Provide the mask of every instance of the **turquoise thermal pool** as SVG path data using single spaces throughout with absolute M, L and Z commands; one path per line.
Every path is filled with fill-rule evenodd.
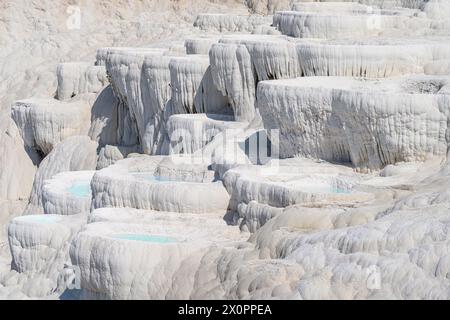
M 341 194 L 348 194 L 352 193 L 352 191 L 348 189 L 338 187 L 334 186 L 336 187 L 331 187 L 330 193 Z
M 151 235 L 147 234 L 119 234 L 119 235 L 112 236 L 117 239 L 136 241 L 139 241 L 153 243 L 164 244 L 177 242 L 177 240 L 173 238 L 164 236 Z
M 29 215 L 27 216 L 22 216 L 15 219 L 18 221 L 27 222 L 43 224 L 50 224 L 55 223 L 61 220 L 61 218 L 53 215 Z
M 135 178 L 140 179 L 147 181 L 154 182 L 164 182 L 179 181 L 183 181 L 181 180 L 177 180 L 166 178 L 162 178 L 164 177 L 157 176 L 153 173 L 143 172 L 135 172 L 131 174 L 135 177 Z
M 90 182 L 74 182 L 68 190 L 68 192 L 77 197 L 90 197 L 91 195 L 91 193 Z

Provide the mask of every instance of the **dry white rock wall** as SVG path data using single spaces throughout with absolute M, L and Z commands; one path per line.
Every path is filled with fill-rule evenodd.
M 165 156 L 139 156 L 118 161 L 113 165 L 97 172 L 92 179 L 93 208 L 112 207 L 129 207 L 133 208 L 188 213 L 214 213 L 221 217 L 227 213 L 229 196 L 221 181 L 195 182 L 182 180 L 184 176 L 178 177 L 160 177 L 157 172 L 158 163 L 165 159 Z M 200 165 L 203 171 L 207 171 L 207 165 Z M 204 201 L 204 195 L 208 195 L 208 202 Z M 181 162 L 181 169 L 185 163 Z
M 26 200 L 30 194 L 36 170 L 36 164 L 32 161 L 40 161 L 39 156 L 32 151 L 25 148 L 24 142 L 17 127 L 13 121 L 9 119 L 9 125 L 5 131 L 0 132 L 0 199 L 7 200 Z
M 58 173 L 68 171 L 91 170 L 95 170 L 97 162 L 97 156 L 96 152 L 98 144 L 86 136 L 72 136 L 57 145 L 55 149 L 41 162 L 36 174 L 33 185 L 33 188 L 30 196 L 28 213 L 33 214 L 35 210 L 42 211 L 42 190 L 45 180 L 49 179 Z
M 450 48 L 446 28 L 446 1 L 361 1 L 343 4 L 311 2 L 293 6 L 298 12 L 275 14 L 275 24 L 289 35 L 321 37 L 325 39 L 303 39 L 277 35 L 217 35 L 229 31 L 276 34 L 268 18 L 230 14 L 199 16 L 196 25 L 213 33 L 174 26 L 177 41 L 161 35 L 165 43 L 147 42 L 147 30 L 158 34 L 158 19 L 146 19 L 149 23 L 117 32 L 114 24 L 107 30 L 117 38 L 128 37 L 141 47 L 108 47 L 97 50 L 97 63 L 64 63 L 57 68 L 58 88 L 53 107 L 38 115 L 24 109 L 40 109 L 18 103 L 12 113 L 15 123 L 2 120 L 0 142 L 15 152 L 0 157 L 0 163 L 19 172 L 12 160 L 26 158 L 25 173 L 17 172 L 21 185 L 7 182 L 8 189 L 0 189 L 1 224 L 17 214 L 34 181 L 24 174 L 37 172 L 25 216 L 14 219 L 9 227 L 11 266 L 3 256 L 6 246 L 0 242 L 0 297 L 59 297 L 73 267 L 81 270 L 81 298 L 112 299 L 184 298 L 211 299 L 284 299 L 449 298 L 448 253 L 449 168 L 446 159 L 448 147 Z M 382 38 L 369 38 L 373 30 L 365 30 L 363 6 L 381 5 L 382 22 L 389 22 L 381 32 Z M 85 104 L 88 115 L 79 136 L 66 135 L 64 127 L 76 127 L 76 117 L 64 118 L 68 105 Z M 246 1 L 253 11 L 286 10 L 287 0 Z M 280 148 L 270 154 L 293 159 L 271 159 L 264 153 L 270 145 Z M 185 1 L 161 3 L 161 7 L 184 6 Z M 415 38 L 393 38 L 415 31 Z M 13 176 L 0 172 L 1 183 Z M 248 149 L 256 142 L 257 158 Z M 95 33 L 90 44 L 99 46 Z M 81 55 L 75 61 L 90 61 Z M 181 41 L 187 33 L 192 40 Z
M 186 299 L 190 297 L 193 284 L 196 280 L 196 271 L 200 265 L 205 252 L 219 244 L 241 239 L 241 235 L 234 229 L 228 228 L 224 222 L 218 219 L 197 217 L 190 219 L 185 219 L 182 215 L 165 212 L 161 213 L 130 209 L 102 209 L 92 212 L 93 217 L 85 230 L 78 235 L 71 245 L 70 254 L 74 263 L 80 268 L 83 293 L 83 298 L 112 299 Z M 97 251 L 110 253 L 99 260 L 99 256 L 89 254 Z M 144 265 L 145 271 L 141 272 Z M 104 269 L 102 273 L 97 272 Z
M 102 66 L 93 66 L 89 63 L 77 62 L 71 62 L 69 63 L 62 63 L 57 66 L 57 80 L 58 78 L 57 96 L 58 100 L 68 100 L 79 94 L 88 93 L 98 93 L 108 82 L 105 68 Z
M 170 117 L 167 123 L 167 131 L 169 136 L 170 142 L 169 154 L 189 153 L 193 153 L 203 148 L 209 143 L 220 133 L 229 130 L 237 130 L 245 128 L 248 124 L 244 122 L 235 122 L 233 115 L 207 114 L 201 113 L 203 114 L 186 114 L 174 115 Z
M 12 111 L 11 115 L 20 131 L 26 147 L 37 150 L 44 155 L 49 154 L 58 143 L 71 136 L 87 134 L 90 123 L 90 109 L 88 104 L 82 100 L 73 102 L 63 102 L 51 99 L 46 100 L 40 99 L 31 99 L 16 102 L 12 107 Z
M 210 49 L 213 44 L 218 42 L 220 38 L 219 36 L 214 37 L 210 36 L 211 37 L 206 37 L 190 38 L 186 39 L 185 42 L 186 54 L 190 55 L 193 54 L 207 55 L 208 54 Z
M 433 156 L 446 157 L 448 147 L 447 126 L 450 102 L 448 77 L 416 76 L 381 80 L 357 80 L 341 77 L 327 77 L 299 78 L 295 80 L 281 80 L 261 82 L 258 88 L 258 105 L 266 129 L 280 129 L 280 153 L 281 157 L 301 156 L 312 157 L 341 162 L 350 162 L 358 169 L 378 169 L 390 164 L 402 161 L 423 161 Z M 288 116 L 282 120 L 276 120 Z
M 202 30 L 210 32 L 246 32 L 250 33 L 257 29 L 261 25 L 266 25 L 270 24 L 270 17 L 259 15 L 242 15 L 220 14 L 199 14 L 194 22 L 194 26 Z
M 226 113 L 228 105 L 227 99 L 217 90 L 213 83 L 209 63 L 208 55 L 187 55 L 189 56 L 173 58 L 170 62 L 169 66 L 171 77 L 170 85 L 172 90 L 170 105 L 170 114 L 212 113 Z
M 29 215 L 15 218 L 9 226 L 8 233 L 13 261 L 12 266 L 15 271 L 29 273 L 42 273 L 56 280 L 59 270 L 63 268 L 64 264 L 68 262 L 68 246 L 73 235 L 80 230 L 82 225 L 85 221 L 86 217 L 81 215 L 64 217 L 57 215 Z
M 258 81 L 268 80 L 294 78 L 301 76 L 342 76 L 380 78 L 412 74 L 420 74 L 427 70 L 432 74 L 436 71 L 441 72 L 438 66 L 445 67 L 450 58 L 450 49 L 448 38 L 413 39 L 405 40 L 393 39 L 383 40 L 371 39 L 359 41 L 353 40 L 320 41 L 296 40 L 278 36 L 252 36 L 242 37 L 231 36 L 222 38 L 218 44 L 214 44 L 210 51 L 211 70 L 214 82 L 219 90 L 228 97 L 235 114 L 237 120 L 251 120 L 255 115 L 255 98 Z

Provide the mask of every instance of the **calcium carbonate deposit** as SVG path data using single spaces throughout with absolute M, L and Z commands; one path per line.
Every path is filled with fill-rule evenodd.
M 21 0 L 0 5 L 0 278 L 0 299 L 450 299 L 450 0 L 255 1 L 155 1 L 90 1 L 76 6 L 73 1 L 37 1 L 31 6 Z

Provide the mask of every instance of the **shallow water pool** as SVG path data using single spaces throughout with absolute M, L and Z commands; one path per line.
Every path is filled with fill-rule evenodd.
M 90 182 L 74 182 L 68 190 L 68 192 L 77 197 L 90 197 L 91 195 L 91 193 Z
M 135 172 L 131 174 L 136 178 L 148 181 L 155 182 L 165 182 L 178 181 L 176 180 L 170 179 L 157 176 L 153 173 L 143 172 Z M 182 180 L 177 180 L 180 181 Z
M 337 187 L 331 187 L 331 193 L 342 194 L 350 194 L 352 191 L 348 189 Z
M 153 243 L 164 244 L 177 242 L 177 240 L 173 238 L 165 236 L 152 235 L 148 234 L 118 234 L 120 235 L 115 235 L 114 238 L 118 239 L 136 241 L 140 241 Z
M 50 224 L 55 223 L 61 220 L 61 219 L 62 218 L 51 215 L 26 215 L 28 216 L 23 216 L 16 218 L 16 220 L 25 222 L 29 222 L 43 224 Z

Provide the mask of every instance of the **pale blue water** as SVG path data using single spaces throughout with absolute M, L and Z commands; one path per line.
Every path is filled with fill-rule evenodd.
M 76 182 L 72 184 L 72 185 L 68 190 L 68 192 L 77 197 L 89 197 L 91 196 L 91 192 L 90 183 L 88 182 Z
M 350 194 L 351 192 L 351 190 L 341 188 L 337 187 L 332 187 L 331 189 L 331 193 L 342 194 Z
M 344 188 L 336 186 L 323 184 L 318 184 L 320 185 L 315 185 L 305 186 L 304 189 L 307 192 L 311 193 L 326 194 L 331 194 L 329 193 L 336 194 L 349 194 L 352 192 L 351 189 Z
M 176 180 L 171 179 L 160 177 L 161 176 L 156 176 L 152 173 L 136 172 L 137 173 L 132 173 L 132 174 L 134 177 L 148 181 L 155 182 L 165 182 L 178 181 Z M 180 181 L 182 180 L 177 180 Z
M 177 240 L 173 238 L 164 236 L 159 236 L 144 234 L 121 234 L 114 236 L 114 238 L 126 240 L 137 241 L 149 242 L 153 243 L 164 244 L 177 242 Z
M 58 222 L 60 219 L 61 218 L 50 215 L 27 215 L 29 216 L 24 216 L 16 218 L 17 220 L 21 221 L 37 223 L 44 224 L 50 224 Z

